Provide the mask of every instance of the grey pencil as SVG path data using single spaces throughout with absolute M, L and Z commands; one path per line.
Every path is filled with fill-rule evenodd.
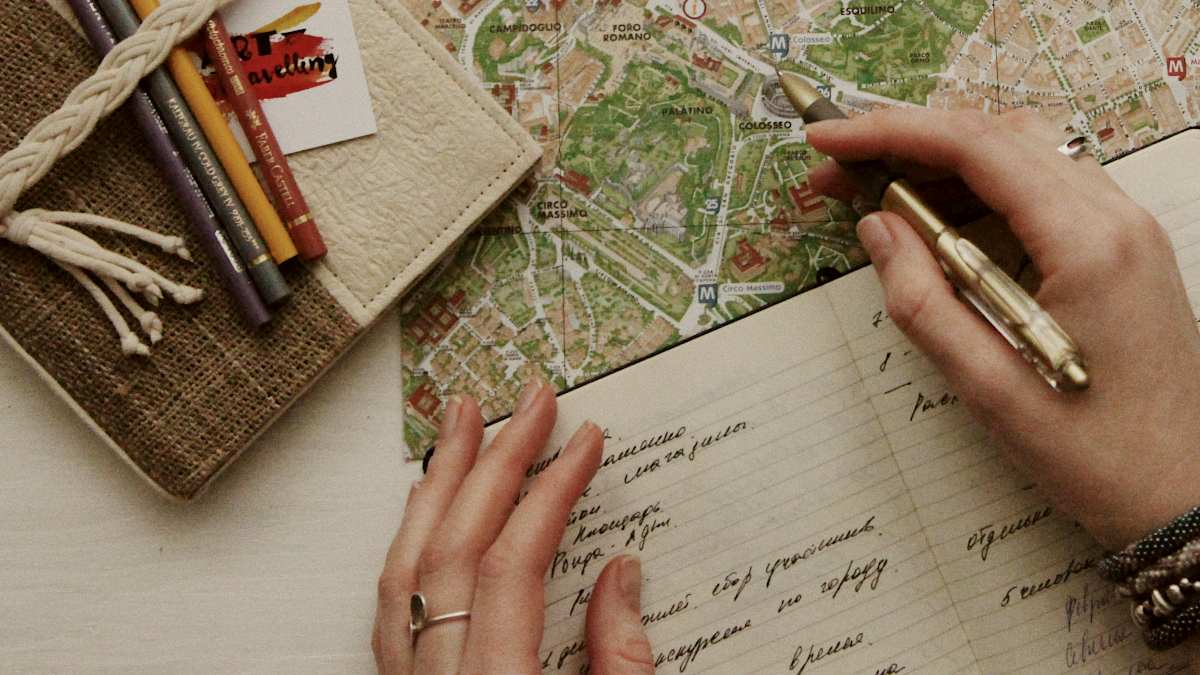
M 139 86 L 130 99 L 128 105 L 149 145 L 157 164 L 183 206 L 193 232 L 214 264 L 217 272 L 243 318 L 251 326 L 257 328 L 267 323 L 272 316 L 256 291 L 252 280 L 236 254 L 231 248 L 227 238 L 194 178 L 169 138 L 165 125 L 146 92 Z M 116 45 L 116 37 L 93 0 L 67 0 L 96 51 L 103 57 Z
M 163 68 L 158 68 L 143 79 L 143 85 L 166 124 L 168 130 L 225 228 L 266 304 L 275 305 L 290 296 L 290 290 L 212 149 L 174 82 Z M 141 22 L 127 0 L 95 0 L 118 38 L 123 39 L 135 33 Z

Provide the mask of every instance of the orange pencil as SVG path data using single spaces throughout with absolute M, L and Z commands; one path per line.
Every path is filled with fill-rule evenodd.
M 257 179 L 237 141 L 204 83 L 201 75 L 186 50 L 178 46 L 171 51 L 167 62 L 168 68 L 219 159 L 276 262 L 281 263 L 296 256 L 297 250 L 282 222 Z M 158 0 L 129 0 L 136 11 L 143 19 L 160 6 Z

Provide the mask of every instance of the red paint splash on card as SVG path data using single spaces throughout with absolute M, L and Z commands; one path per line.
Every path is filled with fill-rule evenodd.
M 242 60 L 251 86 L 260 99 L 278 98 L 326 84 L 337 79 L 337 56 L 333 53 L 331 42 L 323 37 L 296 31 L 270 37 L 268 53 L 261 53 L 255 45 L 238 52 L 248 54 L 251 58 Z M 244 41 L 251 45 L 262 41 L 259 36 L 235 36 L 235 44 Z
M 261 100 L 278 99 L 333 82 L 338 76 L 338 59 L 331 40 L 322 36 L 308 33 L 307 29 L 297 24 L 311 17 L 320 7 L 319 2 L 311 5 L 302 5 L 255 31 L 248 34 L 232 36 L 235 50 L 241 61 L 252 89 Z M 220 83 L 207 58 L 201 44 L 197 42 L 190 47 L 199 55 L 206 85 L 224 112 L 231 112 Z

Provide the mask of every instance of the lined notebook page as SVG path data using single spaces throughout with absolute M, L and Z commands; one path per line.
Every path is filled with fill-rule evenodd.
M 825 291 L 811 293 L 605 379 L 563 397 L 563 423 L 570 427 L 578 416 L 593 416 L 607 427 L 606 464 L 579 505 L 580 519 L 569 527 L 561 552 L 547 580 L 547 628 L 542 647 L 548 671 L 577 672 L 582 661 L 577 653 L 590 582 L 607 559 L 626 551 L 641 555 L 647 580 L 643 600 L 650 636 L 664 672 L 806 672 L 836 660 L 840 671 L 937 664 L 944 671 L 966 667 L 973 661 L 890 445 Z
M 605 464 L 575 511 L 546 583 L 546 628 L 541 651 L 544 672 L 583 672 L 583 619 L 592 583 L 606 561 L 626 551 L 644 560 L 643 616 L 661 672 L 721 673 L 1074 672 L 1178 672 L 1186 668 L 1179 655 L 1153 655 L 1142 647 L 1124 606 L 1090 568 L 1101 551 L 1073 522 L 1053 512 L 1031 484 L 1002 461 L 932 369 L 887 320 L 874 271 L 863 270 L 560 397 L 559 429 L 531 477 L 543 470 L 561 443 L 586 418 L 606 427 Z M 1171 231 L 1194 303 L 1200 306 L 1200 191 L 1193 166 L 1200 155 L 1200 133 L 1189 133 L 1114 164 L 1113 173 Z

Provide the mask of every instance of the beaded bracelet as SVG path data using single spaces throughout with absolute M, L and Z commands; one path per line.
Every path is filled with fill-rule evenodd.
M 1168 621 L 1160 625 L 1145 631 L 1144 639 L 1148 647 L 1158 651 L 1169 649 L 1180 644 L 1200 629 L 1200 603 L 1193 602 Z
M 1131 599 L 1131 613 L 1133 620 L 1143 631 L 1146 644 L 1153 649 L 1162 650 L 1176 646 L 1200 629 L 1200 580 L 1200 561 L 1200 507 L 1197 507 L 1120 552 L 1107 555 L 1098 565 L 1101 576 L 1117 583 L 1117 592 Z
M 1153 563 L 1139 571 L 1125 585 L 1128 591 L 1128 597 L 1145 594 L 1179 580 L 1189 578 L 1200 579 L 1200 540 L 1193 540 L 1185 545 L 1176 552 Z
M 1190 541 L 1200 538 L 1200 507 L 1196 507 L 1132 545 L 1119 552 L 1109 554 L 1102 559 L 1098 567 L 1100 575 L 1109 581 L 1120 582 L 1134 575 L 1149 565 L 1176 552 Z

